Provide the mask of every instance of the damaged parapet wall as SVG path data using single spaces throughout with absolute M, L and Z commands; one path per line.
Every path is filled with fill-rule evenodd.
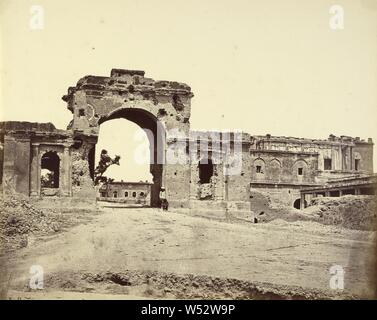
M 165 130 L 177 129 L 187 135 L 189 131 L 192 93 L 190 87 L 183 83 L 164 81 L 157 81 L 144 77 L 144 71 L 112 69 L 110 77 L 87 76 L 78 81 L 77 86 L 68 88 L 68 94 L 62 98 L 68 103 L 68 108 L 73 114 L 73 119 L 68 128 L 72 130 L 76 141 L 80 139 L 81 145 L 74 154 L 73 164 L 78 163 L 82 159 L 88 158 L 96 143 L 101 123 L 112 119 L 121 118 L 128 119 L 141 127 L 153 133 L 153 144 L 155 148 L 151 152 L 151 162 L 150 171 L 153 176 L 153 183 L 151 198 L 152 205 L 158 205 L 159 199 L 159 190 L 162 185 L 166 187 L 171 206 L 188 206 L 189 194 L 190 166 L 186 165 L 163 165 L 166 145 Z M 91 166 L 86 170 L 80 171 L 80 185 L 73 186 L 78 194 L 88 190 L 86 182 L 91 180 L 90 173 L 94 170 L 94 164 L 90 160 Z M 82 188 L 81 182 L 85 183 L 85 188 Z

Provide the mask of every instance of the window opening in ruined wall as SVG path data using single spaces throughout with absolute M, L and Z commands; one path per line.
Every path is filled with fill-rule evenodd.
M 332 160 L 330 159 L 324 159 L 324 170 L 331 170 L 332 164 Z
M 41 159 L 41 187 L 44 188 L 59 188 L 59 182 L 60 176 L 59 178 L 60 159 L 56 152 L 50 151 L 44 154 Z

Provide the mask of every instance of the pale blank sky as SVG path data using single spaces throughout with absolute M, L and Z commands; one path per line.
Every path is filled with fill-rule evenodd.
M 45 28 L 39 31 L 29 29 L 30 6 L 36 2 L 25 0 L 0 0 L 1 118 L 5 120 L 22 120 L 54 123 L 58 128 L 65 128 L 72 117 L 60 97 L 84 75 L 109 75 L 112 68 L 138 69 L 145 70 L 148 78 L 185 82 L 190 85 L 195 95 L 192 101 L 191 129 L 240 129 L 253 134 L 266 134 L 316 138 L 327 138 L 329 134 L 370 137 L 377 141 L 377 0 L 339 0 L 335 2 L 326 0 L 231 0 L 215 0 L 113 1 L 80 0 L 52 1 L 40 0 L 37 4 L 42 5 L 45 12 Z M 329 28 L 329 7 L 334 4 L 342 5 L 345 12 L 345 29 L 334 31 Z M 124 136 L 134 136 L 132 126 L 122 129 Z M 120 153 L 110 145 L 107 149 L 112 154 Z M 375 168 L 377 164 L 377 154 L 375 150 Z M 120 133 L 114 130 L 114 136 Z
M 143 181 L 153 182 L 153 177 L 150 173 L 150 155 L 149 142 L 145 133 L 145 132 L 132 122 L 125 119 L 115 119 L 101 124 L 99 139 L 96 148 L 96 163 L 98 163 L 100 153 L 102 149 L 107 150 L 112 158 L 116 155 L 120 156 L 120 165 L 113 165 L 108 168 L 105 175 L 116 179 L 117 180 L 132 181 L 136 182 Z

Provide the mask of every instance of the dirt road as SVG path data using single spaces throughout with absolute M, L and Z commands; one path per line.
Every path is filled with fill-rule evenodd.
M 122 291 L 117 292 L 114 286 L 106 286 L 97 279 L 104 280 L 105 275 L 126 273 L 132 271 L 140 273 L 156 272 L 163 274 L 206 276 L 258 283 L 264 283 L 283 287 L 296 286 L 306 291 L 317 290 L 332 292 L 329 287 L 330 275 L 329 270 L 331 266 L 338 265 L 344 268 L 345 274 L 344 284 L 346 292 L 361 296 L 368 294 L 368 265 L 373 233 L 342 229 L 326 226 L 311 222 L 288 223 L 280 220 L 265 224 L 241 224 L 216 221 L 169 212 L 163 213 L 155 209 L 107 209 L 101 214 L 97 215 L 89 222 L 48 238 L 35 239 L 29 246 L 3 258 L 3 264 L 7 266 L 8 277 L 8 298 L 22 297 L 33 298 L 33 292 L 21 294 L 27 287 L 30 276 L 30 265 L 42 265 L 46 279 L 44 291 L 47 297 L 56 295 L 57 290 L 67 291 L 105 292 L 146 296 L 145 289 Z M 83 279 L 83 275 L 91 279 L 86 286 L 75 282 Z M 118 276 L 118 280 L 112 282 L 118 284 L 125 281 Z M 41 297 L 41 291 L 35 298 Z M 134 279 L 141 276 L 134 274 Z

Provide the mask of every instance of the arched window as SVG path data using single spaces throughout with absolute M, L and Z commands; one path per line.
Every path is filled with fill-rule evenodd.
M 306 177 L 307 175 L 308 169 L 308 165 L 306 161 L 302 159 L 300 159 L 296 161 L 293 166 L 293 173 L 298 179 L 302 179 Z
M 268 179 L 271 180 L 278 181 L 280 180 L 281 172 L 281 162 L 277 159 L 275 158 L 269 162 L 268 170 L 267 171 Z
M 44 188 L 59 188 L 59 178 L 60 159 L 56 152 L 52 151 L 48 151 L 42 156 L 41 161 L 41 187 Z
M 265 162 L 262 158 L 258 158 L 254 160 L 253 165 L 253 169 L 255 174 L 254 175 L 255 179 L 260 180 L 264 180 L 265 178 L 265 171 L 266 165 L 265 167 Z
M 210 159 L 202 159 L 199 163 L 198 168 L 199 166 L 199 179 L 201 184 L 208 183 L 210 183 L 210 180 L 213 175 L 214 170 L 212 160 Z
M 136 195 L 136 192 L 133 192 L 132 194 L 132 198 L 133 196 L 135 199 Z
M 129 193 L 128 195 L 128 191 L 126 191 L 125 190 L 124 197 L 128 197 Z

